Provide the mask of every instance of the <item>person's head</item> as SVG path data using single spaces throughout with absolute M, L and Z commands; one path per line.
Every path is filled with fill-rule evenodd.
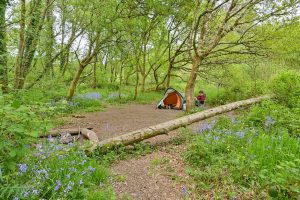
M 202 94 L 205 92 L 202 90 L 200 90 L 199 93 Z

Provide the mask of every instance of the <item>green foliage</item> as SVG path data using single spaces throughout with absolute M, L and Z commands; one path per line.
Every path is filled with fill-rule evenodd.
M 38 110 L 33 106 L 23 105 L 20 101 L 15 99 L 11 96 L 0 96 L 0 119 L 1 117 L 0 125 L 0 158 L 1 170 L 4 175 L 15 169 L 15 164 L 26 154 L 28 150 L 27 145 L 31 142 L 33 142 L 38 135 L 47 131 L 51 126 L 46 117 L 40 114 Z
M 276 95 L 276 99 L 281 103 L 288 106 L 289 107 L 296 107 L 300 105 L 299 98 L 300 100 L 300 73 L 295 71 L 287 71 L 280 74 L 276 77 L 274 79 L 272 83 L 272 89 L 271 87 L 272 92 Z
M 195 179 L 199 193 L 203 193 L 212 192 L 225 198 L 267 198 L 268 195 L 280 199 L 295 199 L 299 198 L 300 194 L 299 186 L 300 182 L 299 171 L 300 173 L 300 141 L 291 134 L 288 124 L 282 121 L 285 116 L 290 121 L 295 120 L 296 115 L 280 116 L 282 109 L 287 108 L 273 103 L 267 103 L 259 106 L 256 106 L 243 116 L 236 119 L 233 115 L 226 118 L 222 118 L 215 123 L 205 124 L 201 127 L 199 134 L 190 145 L 186 154 L 185 159 L 190 166 L 188 171 Z
M 17 197 L 20 199 L 104 199 L 115 199 L 114 194 L 110 185 L 111 178 L 109 171 L 105 168 L 97 163 L 97 161 L 86 156 L 83 150 L 80 150 L 79 147 L 71 143 L 67 145 L 58 144 L 57 141 L 50 138 L 49 142 L 45 142 L 30 151 L 26 156 L 24 160 L 20 161 L 19 166 L 19 171 L 6 177 L 5 178 L 2 183 L 3 186 L 0 191 L 0 197 L 5 199 L 9 198 L 10 199 Z

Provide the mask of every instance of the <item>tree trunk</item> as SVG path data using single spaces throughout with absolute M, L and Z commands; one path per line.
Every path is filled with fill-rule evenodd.
M 43 22 L 46 15 L 46 12 L 48 8 L 46 5 L 43 13 L 41 16 L 41 9 L 42 3 L 40 0 L 30 1 L 31 5 L 31 10 L 32 14 L 27 27 L 24 46 L 24 50 L 23 55 L 21 55 L 22 60 L 19 65 L 18 74 L 16 74 L 15 81 L 15 88 L 18 89 L 22 89 L 24 86 L 25 80 L 28 74 L 32 61 L 34 57 L 34 53 L 36 52 L 36 48 L 41 30 L 43 26 Z
M 74 95 L 78 82 L 83 71 L 86 65 L 83 65 L 81 63 L 74 78 L 71 83 L 68 94 L 67 98 L 68 100 L 72 99 L 72 98 Z
M 172 63 L 169 63 L 168 72 L 167 73 L 166 88 L 169 88 L 170 87 L 171 75 L 172 67 Z
M 3 94 L 8 92 L 8 79 L 7 60 L 7 54 L 6 37 L 5 18 L 6 5 L 6 1 L 5 0 L 1 1 L 0 2 L 0 83 Z
M 119 99 L 121 99 L 122 93 L 121 94 L 122 88 L 123 74 L 123 63 L 121 63 L 120 71 L 119 80 Z
M 139 69 L 138 71 L 139 68 L 137 63 L 136 65 L 136 80 L 135 87 L 134 100 L 138 99 L 137 98 L 138 92 L 139 76 Z
M 201 63 L 201 58 L 196 56 L 192 59 L 192 67 L 188 81 L 185 89 L 186 103 L 186 111 L 187 113 L 191 111 L 191 110 L 194 106 L 194 92 L 195 84 L 197 76 L 197 71 L 198 73 L 199 66 Z
M 53 27 L 54 22 L 53 15 L 53 6 L 50 5 L 51 1 L 52 0 L 47 0 L 46 2 L 46 6 L 48 6 L 46 17 L 46 21 L 45 32 L 46 38 L 47 38 L 45 42 L 45 66 L 47 67 L 46 72 L 50 72 L 49 71 L 53 74 L 51 75 L 54 76 L 53 64 L 52 57 L 53 52 L 54 48 L 53 48 L 55 40 L 54 36 Z
M 146 92 L 145 91 L 145 88 L 146 76 L 145 74 L 142 74 L 141 88 L 142 93 Z
M 95 56 L 95 61 L 93 65 L 93 81 L 92 88 L 95 88 L 93 89 L 97 88 L 97 59 Z
M 25 38 L 25 27 L 26 9 L 26 4 L 25 0 L 21 0 L 20 13 L 20 19 L 19 38 L 19 42 L 18 53 L 16 62 L 15 67 L 15 89 L 19 82 L 19 77 L 18 77 L 20 74 L 20 67 L 22 64 L 24 52 Z
M 238 108 L 243 107 L 269 99 L 273 96 L 270 95 L 266 95 L 264 96 L 258 97 L 231 103 L 193 114 L 176 119 L 153 126 L 148 127 L 125 134 L 112 138 L 101 141 L 98 143 L 98 147 L 102 147 L 109 148 L 120 145 L 130 145 L 144 140 L 158 135 L 164 134 L 168 132 L 183 126 L 186 126 L 193 123 L 224 113 L 234 110 Z

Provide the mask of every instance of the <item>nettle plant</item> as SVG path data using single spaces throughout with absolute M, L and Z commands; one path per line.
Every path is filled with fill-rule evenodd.
M 18 171 L 10 177 L 8 181 L 1 190 L 0 198 L 19 199 L 94 199 L 113 199 L 113 193 L 110 184 L 112 177 L 107 169 L 99 165 L 95 160 L 88 157 L 85 154 L 78 146 L 71 143 L 67 145 L 59 144 L 56 139 L 49 138 L 49 141 L 41 144 L 32 149 L 30 154 L 28 154 L 22 162 L 18 164 Z

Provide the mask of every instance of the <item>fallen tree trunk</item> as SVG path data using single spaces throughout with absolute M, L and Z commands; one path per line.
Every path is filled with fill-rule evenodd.
M 242 107 L 248 106 L 271 98 L 271 94 L 259 97 L 235 102 L 220 106 L 203 111 L 176 119 L 153 126 L 148 127 L 115 137 L 98 142 L 98 146 L 100 147 L 110 148 L 114 146 L 122 145 L 127 146 L 125 145 L 130 145 L 152 137 L 159 135 L 164 134 L 170 131 L 178 128 L 184 126 L 215 116 L 219 114 L 225 113 L 236 109 Z

